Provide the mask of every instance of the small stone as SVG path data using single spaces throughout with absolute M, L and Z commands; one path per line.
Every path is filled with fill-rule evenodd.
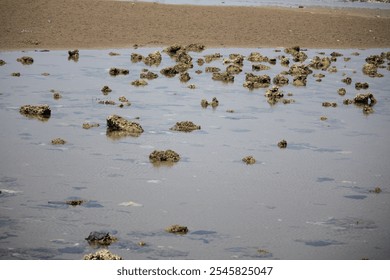
M 110 67 L 109 74 L 113 76 L 122 75 L 127 75 L 129 74 L 129 70 L 125 69 L 123 69 L 112 67 L 111 69 Z
M 149 160 L 153 163 L 166 162 L 178 162 L 180 159 L 180 155 L 174 151 L 169 149 L 165 151 L 160 151 L 156 150 L 152 152 L 149 156 Z
M 278 143 L 278 147 L 281 148 L 286 148 L 287 146 L 287 141 L 283 139 L 284 140 L 282 140 Z
M 184 121 L 180 122 L 177 122 L 174 126 L 170 128 L 170 130 L 179 131 L 190 132 L 194 130 L 200 130 L 201 128 L 201 126 L 195 125 L 193 122 L 189 121 Z
M 346 93 L 346 92 L 345 88 L 340 88 L 339 90 L 338 88 L 338 93 L 340 96 L 344 96 Z
M 54 145 L 63 145 L 67 142 L 63 139 L 59 138 L 56 138 L 54 139 L 50 142 Z
M 122 260 L 122 257 L 119 256 L 112 253 L 106 249 L 102 249 L 94 253 L 88 254 L 83 257 L 84 260 Z
M 255 158 L 252 156 L 247 156 L 243 158 L 242 161 L 249 165 L 250 164 L 255 164 L 256 162 Z
M 26 56 L 22 56 L 24 57 L 17 58 L 17 61 L 23 64 L 24 65 L 29 65 L 33 64 L 34 60 L 32 57 Z
M 106 85 L 104 86 L 103 87 L 101 90 L 106 96 L 109 92 L 112 92 L 112 90 Z
M 167 232 L 177 234 L 187 234 L 189 230 L 188 229 L 186 226 L 177 225 L 173 225 L 168 227 L 164 230 Z

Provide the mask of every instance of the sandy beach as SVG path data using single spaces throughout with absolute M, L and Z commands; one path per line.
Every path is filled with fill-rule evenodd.
M 38 0 L 34 1 L 22 0 L 18 1 L 4 0 L 0 12 L 0 50 L 40 49 L 65 49 L 78 48 L 82 49 L 125 48 L 137 46 L 163 46 L 175 43 L 183 44 L 200 43 L 210 47 L 283 47 L 297 45 L 308 48 L 379 48 L 390 47 L 390 10 L 354 9 L 285 8 L 267 7 L 220 7 L 180 5 L 168 5 L 148 3 L 95 0 L 70 0 L 58 1 Z

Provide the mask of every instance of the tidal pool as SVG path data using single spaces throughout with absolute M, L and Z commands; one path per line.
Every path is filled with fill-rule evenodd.
M 366 57 L 390 51 L 386 49 L 306 50 L 308 65 L 314 56 L 325 57 L 336 51 L 343 54 L 331 63 L 338 72 L 315 70 L 308 77 L 306 86 L 294 86 L 290 74 L 288 85 L 280 87 L 285 99 L 294 99 L 292 103 L 270 105 L 264 95 L 267 88 L 250 89 L 243 87 L 246 73 L 274 77 L 295 63 L 283 49 L 207 49 L 202 52 L 190 52 L 194 67 L 188 70 L 191 79 L 186 83 L 179 81 L 179 75 L 167 79 L 159 70 L 177 63 L 159 48 L 80 50 L 79 61 L 68 60 L 68 51 L 26 51 L 0 52 L 0 58 L 7 63 L 0 67 L 0 156 L 0 259 L 82 259 L 84 255 L 96 251 L 85 239 L 92 231 L 105 231 L 119 239 L 108 247 L 109 251 L 129 259 L 390 259 L 390 203 L 389 189 L 390 137 L 390 83 L 387 58 L 378 72 L 384 76 L 372 78 L 361 73 Z M 241 74 L 236 74 L 232 84 L 212 80 L 212 73 L 205 73 L 206 67 L 219 67 L 223 72 L 228 65 L 223 63 L 233 52 L 247 56 L 256 51 L 269 58 L 277 58 L 275 65 L 265 62 L 259 62 L 272 68 L 254 72 L 251 65 L 260 63 L 244 60 Z M 107 134 L 106 118 L 114 113 L 142 125 L 144 132 L 137 137 Z M 152 165 L 148 155 L 155 150 L 171 149 L 180 154 L 180 162 L 168 165 Z M 377 101 L 371 114 L 365 114 L 359 106 L 343 104 L 343 100 L 370 91 Z M 19 107 L 25 105 L 49 104 L 52 115 L 43 121 L 20 114 Z M 162 52 L 162 63 L 155 67 L 131 62 L 130 55 L 135 52 L 144 56 L 156 51 Z M 148 85 L 138 87 L 131 85 L 145 68 L 157 74 L 159 78 L 147 81 Z M 191 121 L 202 128 L 188 133 L 169 130 L 179 121 Z M 168 233 L 163 229 L 174 224 L 187 225 L 189 233 L 180 235 Z M 196 59 L 219 52 L 223 57 L 199 66 Z M 110 67 L 129 69 L 129 75 L 110 76 Z M 218 107 L 201 108 L 201 99 L 211 102 L 214 97 L 219 101 Z M 23 56 L 31 56 L 35 62 L 30 65 L 23 65 L 15 60 Z M 290 59 L 290 66 L 281 66 L 279 58 L 282 54 Z M 257 159 L 255 164 L 245 164 L 241 159 L 250 155 Z M 355 89 L 355 82 L 368 82 L 369 89 Z M 63 145 L 52 145 L 51 140 L 61 138 L 67 142 Z M 74 206 L 64 203 L 71 200 L 84 200 L 83 204 Z M 119 107 L 121 95 L 132 104 Z M 337 107 L 323 107 L 322 102 L 336 102 Z M 100 124 L 89 129 L 82 129 L 83 123 Z M 282 149 L 277 146 L 282 139 L 287 140 L 287 147 Z M 105 95 L 101 90 L 106 84 L 113 90 Z M 349 86 L 341 81 L 348 76 L 353 79 Z M 325 74 L 320 83 L 312 74 Z M 346 88 L 345 97 L 338 94 L 339 88 Z M 100 104 L 100 101 L 113 101 L 116 105 Z M 53 99 L 53 91 L 60 93 L 61 98 Z M 381 189 L 380 193 L 372 191 L 377 187 Z M 110 51 L 120 55 L 111 56 Z M 19 77 L 10 74 L 20 73 Z

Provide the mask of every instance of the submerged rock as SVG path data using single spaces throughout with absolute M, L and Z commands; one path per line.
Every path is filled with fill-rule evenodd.
M 212 79 L 215 80 L 226 82 L 234 82 L 234 76 L 231 74 L 227 72 L 221 72 L 223 73 L 215 72 L 217 73 L 213 73 Z
M 135 122 L 132 122 L 127 120 L 120 116 L 116 115 L 112 115 L 107 118 L 107 133 L 117 131 L 129 133 L 129 135 L 137 136 L 144 132 L 144 131 L 141 125 Z
M 89 129 L 94 127 L 98 127 L 101 125 L 98 123 L 83 123 L 82 126 L 83 129 Z
M 377 101 L 372 93 L 366 93 L 364 94 L 357 94 L 353 100 L 355 104 L 369 105 L 372 106 L 377 103 Z
M 56 145 L 63 145 L 67 142 L 63 139 L 61 138 L 56 138 L 52 140 L 51 143 L 51 144 Z
M 107 249 L 103 249 L 94 253 L 88 254 L 83 257 L 84 260 L 122 260 L 122 257 L 119 256 L 112 253 L 108 250 Z
M 68 52 L 68 60 L 72 60 L 76 62 L 78 61 L 79 57 L 79 50 L 77 49 L 73 50 L 74 51 L 70 50 Z
M 324 107 L 337 107 L 337 103 L 335 102 L 323 102 L 322 105 Z
M 175 75 L 179 73 L 179 71 L 174 67 L 167 67 L 162 69 L 161 68 L 160 73 L 163 75 L 167 77 L 174 77 Z
M 154 73 L 150 71 L 144 71 L 146 72 L 142 72 L 140 75 L 141 80 L 142 79 L 146 79 L 150 80 L 158 78 L 158 74 Z
M 17 58 L 17 61 L 23 64 L 24 65 L 29 65 L 33 64 L 34 60 L 32 57 L 26 56 L 22 56 L 24 57 Z
M 108 246 L 112 243 L 118 240 L 117 239 L 117 238 L 112 236 L 107 232 L 102 232 L 92 231 L 87 238 L 85 238 L 91 246 L 92 245 Z
M 168 150 L 162 151 L 155 150 L 149 155 L 149 159 L 152 163 L 169 162 L 173 163 L 174 162 L 178 162 L 180 159 L 180 155 L 174 151 L 169 149 Z
M 213 73 L 220 72 L 221 70 L 220 68 L 216 67 L 206 67 L 205 70 L 206 73 Z
M 352 82 L 352 78 L 351 77 L 347 77 L 345 78 L 341 81 L 348 85 L 350 85 Z
M 191 78 L 188 72 L 183 72 L 185 73 L 180 73 L 180 81 L 183 82 L 188 82 Z
M 252 71 L 257 71 L 268 70 L 272 67 L 262 64 L 255 64 L 257 65 L 252 65 Z
M 160 52 L 158 51 L 154 51 L 156 52 L 151 53 L 146 57 L 143 58 L 144 63 L 149 66 L 156 65 L 154 66 L 159 66 L 162 60 L 162 57 Z
M 86 200 L 67 200 L 69 201 L 65 201 L 65 204 L 73 206 L 78 206 L 86 202 L 84 201 Z
M 243 158 L 242 161 L 249 165 L 250 164 L 255 164 L 256 162 L 255 158 L 252 156 L 247 156 Z
M 175 224 L 176 225 L 172 225 L 166 228 L 165 231 L 169 233 L 180 234 L 187 234 L 189 230 L 188 229 L 186 226 L 183 226 Z
M 345 88 L 342 88 L 338 89 L 338 94 L 342 96 L 344 96 L 346 93 L 346 89 Z
M 355 89 L 359 90 L 362 89 L 367 89 L 369 88 L 369 84 L 365 82 L 365 83 L 364 83 L 359 82 L 355 83 Z
M 129 74 L 129 70 L 127 69 L 123 69 L 112 67 L 111 69 L 110 67 L 109 74 L 112 76 L 123 75 L 127 75 Z
M 136 80 L 132 82 L 131 81 L 131 85 L 139 87 L 137 86 L 144 86 L 148 85 L 147 81 L 146 81 L 142 79 L 138 79 Z
M 289 79 L 286 77 L 280 74 L 276 75 L 273 79 L 273 83 L 278 86 L 283 86 L 288 84 L 289 83 Z
M 49 106 L 50 105 L 23 105 L 25 106 L 21 106 L 19 112 L 24 115 L 29 116 L 38 116 L 44 118 L 49 118 L 51 115 L 51 110 Z
M 107 95 L 108 93 L 112 92 L 111 88 L 110 88 L 106 85 L 100 90 L 104 93 L 103 94 Z
M 178 122 L 172 127 L 169 129 L 172 130 L 177 131 L 190 132 L 194 130 L 200 130 L 201 128 L 201 126 L 196 125 L 191 121 L 181 121 L 183 122 Z
M 281 148 L 286 148 L 287 146 L 287 141 L 283 139 L 283 141 L 282 139 L 279 143 L 278 141 L 278 147 Z

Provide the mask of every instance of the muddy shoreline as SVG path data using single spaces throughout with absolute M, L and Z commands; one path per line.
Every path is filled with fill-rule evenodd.
M 207 47 L 285 47 L 297 45 L 307 48 L 382 48 L 390 46 L 390 10 L 366 9 L 289 8 L 269 7 L 225 7 L 157 4 L 149 3 L 95 0 L 37 1 L 18 1 L 4 0 L 0 12 L 0 32 L 2 39 L 0 43 L 0 50 L 69 49 L 94 49 L 157 46 L 166 46 L 175 43 L 187 45 L 195 42 L 203 44 Z

